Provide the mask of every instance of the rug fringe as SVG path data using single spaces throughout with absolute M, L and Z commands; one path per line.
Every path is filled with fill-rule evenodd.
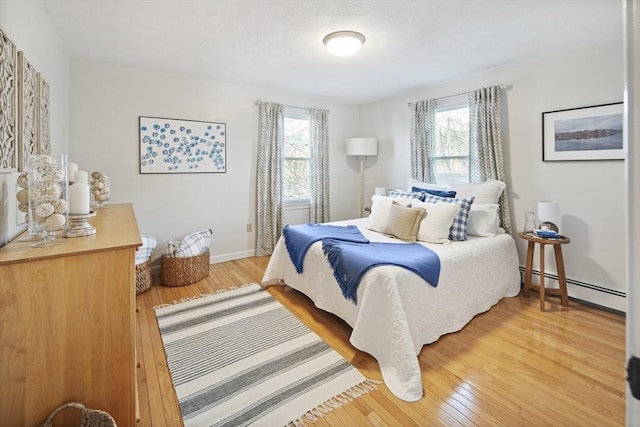
M 342 407 L 356 399 L 372 391 L 377 390 L 376 381 L 367 379 L 363 382 L 356 385 L 336 396 L 335 396 L 307 412 L 295 420 L 288 423 L 286 427 L 302 427 L 307 425 L 307 423 L 315 423 L 321 418 L 330 413 L 334 410 Z
M 190 301 L 205 298 L 214 295 L 225 293 L 229 291 L 236 290 L 243 288 L 253 286 L 259 283 L 248 283 L 240 286 L 232 286 L 228 288 L 215 290 L 214 292 L 209 293 L 205 293 L 189 297 L 182 298 L 178 300 L 173 300 L 172 303 L 164 303 L 153 307 L 154 309 L 158 309 L 171 306 L 177 304 Z

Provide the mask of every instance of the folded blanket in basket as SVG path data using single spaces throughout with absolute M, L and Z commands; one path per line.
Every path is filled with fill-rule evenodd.
M 315 242 L 325 238 L 331 238 L 337 240 L 364 243 L 368 243 L 369 239 L 365 238 L 355 225 L 340 226 L 314 223 L 308 223 L 297 225 L 285 225 L 283 232 L 285 244 L 292 262 L 300 275 L 303 271 L 303 261 L 309 247 Z
M 333 269 L 333 273 L 340 287 L 345 298 L 357 305 L 357 290 L 362 276 L 373 267 L 383 265 L 394 265 L 403 267 L 417 274 L 433 287 L 437 287 L 441 267 L 438 255 L 430 249 L 418 243 L 407 244 L 372 242 L 368 244 L 362 244 L 331 239 L 323 239 L 323 251 Z
M 146 261 L 152 254 L 157 245 L 157 241 L 154 236 L 147 234 L 141 233 L 140 235 L 142 243 L 142 246 L 138 248 L 135 255 L 135 264 L 137 265 L 142 263 Z
M 163 252 L 163 256 L 181 258 L 196 256 L 201 254 L 210 247 L 212 233 L 212 229 L 205 229 L 188 235 L 181 241 L 177 241 L 173 239 L 169 240 Z

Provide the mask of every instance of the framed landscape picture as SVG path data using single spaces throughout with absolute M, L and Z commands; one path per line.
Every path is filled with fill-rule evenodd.
M 226 123 L 221 123 L 149 117 L 140 116 L 139 120 L 140 168 L 140 173 L 226 173 Z
M 610 160 L 623 160 L 625 155 L 623 132 L 623 102 L 546 112 L 542 113 L 543 135 L 543 161 Z

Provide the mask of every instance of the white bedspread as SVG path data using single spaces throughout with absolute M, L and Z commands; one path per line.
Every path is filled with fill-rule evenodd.
M 488 310 L 502 298 L 518 295 L 520 288 L 519 264 L 514 240 L 510 235 L 500 234 L 493 237 L 470 237 L 467 241 L 441 245 L 424 243 L 428 247 L 437 252 L 441 261 L 440 281 L 436 289 L 410 271 L 396 266 L 382 266 L 373 268 L 364 275 L 358 289 L 356 305 L 344 298 L 323 253 L 321 241 L 313 244 L 305 257 L 303 274 L 297 274 L 281 237 L 271 257 L 263 278 L 263 285 L 281 281 L 310 297 L 317 307 L 341 317 L 353 328 L 350 342 L 357 348 L 370 354 L 377 359 L 386 385 L 394 395 L 405 401 L 418 401 L 423 395 L 420 366 L 417 357 L 423 345 L 436 341 L 441 335 L 459 330 L 476 315 Z M 355 224 L 370 241 L 399 242 L 381 234 L 364 228 L 365 218 L 331 223 L 338 225 Z

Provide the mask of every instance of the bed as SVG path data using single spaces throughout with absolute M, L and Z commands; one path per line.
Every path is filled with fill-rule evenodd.
M 405 401 L 418 401 L 423 395 L 421 372 L 417 357 L 424 345 L 434 342 L 442 335 L 460 330 L 476 315 L 488 310 L 504 297 L 516 296 L 520 290 L 519 264 L 514 239 L 508 234 L 500 233 L 492 237 L 470 237 L 465 241 L 444 244 L 420 243 L 437 252 L 441 263 L 440 279 L 437 287 L 429 286 L 415 273 L 399 266 L 380 266 L 371 269 L 364 274 L 357 291 L 357 305 L 343 296 L 322 249 L 322 242 L 316 242 L 310 247 L 304 259 L 304 270 L 302 274 L 297 273 L 281 236 L 276 246 L 263 276 L 263 285 L 285 284 L 307 295 L 317 307 L 341 318 L 352 328 L 350 343 L 377 358 L 385 384 L 394 395 Z M 367 218 L 330 223 L 336 225 L 356 225 L 365 237 L 374 242 L 398 242 L 397 240 L 366 228 Z

